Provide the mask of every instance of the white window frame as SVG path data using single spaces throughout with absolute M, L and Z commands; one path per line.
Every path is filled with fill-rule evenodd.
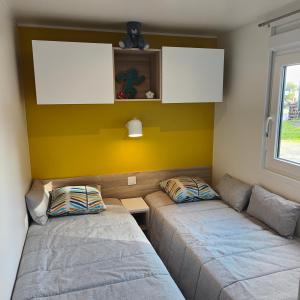
M 264 167 L 269 170 L 276 173 L 299 180 L 300 180 L 300 164 L 277 157 L 279 141 L 278 140 L 280 127 L 281 117 L 282 94 L 284 85 L 283 70 L 285 66 L 296 64 L 300 64 L 300 19 L 299 15 L 287 19 L 284 24 L 280 23 L 274 24 L 271 30 L 270 44 L 269 77 L 268 81 L 267 100 L 265 119 L 264 142 L 264 153 L 263 157 Z M 296 60 L 295 56 L 299 56 Z M 282 63 L 280 60 L 282 56 Z

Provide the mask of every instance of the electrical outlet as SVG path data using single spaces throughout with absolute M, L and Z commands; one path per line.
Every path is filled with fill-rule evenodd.
M 132 185 L 136 185 L 136 176 L 132 176 L 128 177 L 128 186 Z

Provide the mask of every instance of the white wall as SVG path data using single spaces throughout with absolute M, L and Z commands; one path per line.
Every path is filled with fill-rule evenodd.
M 262 152 L 265 100 L 267 84 L 268 66 L 268 45 L 269 29 L 265 28 L 258 28 L 256 24 L 252 24 L 222 36 L 220 46 L 225 48 L 225 92 L 224 103 L 216 103 L 215 108 L 214 155 L 213 160 L 213 178 L 215 184 L 224 173 L 228 173 L 250 183 L 259 183 L 269 189 L 293 200 L 300 201 L 300 182 L 295 180 L 290 179 L 265 170 L 262 166 Z
M 26 213 L 24 199 L 24 195 L 28 188 L 31 179 L 25 114 L 24 105 L 20 97 L 18 80 L 16 62 L 16 58 L 14 42 L 14 26 L 10 17 L 9 12 L 5 4 L 0 0 L 0 192 L 0 295 L 0 299 L 5 300 L 10 298 L 26 233 L 25 221 Z

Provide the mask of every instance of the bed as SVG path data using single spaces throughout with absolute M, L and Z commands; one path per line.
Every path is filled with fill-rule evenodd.
M 107 210 L 99 214 L 50 218 L 46 225 L 42 226 L 34 224 L 30 226 L 25 244 L 12 299 L 18 300 L 25 299 L 132 299 L 184 299 L 181 293 L 151 245 L 142 232 L 131 215 L 124 208 L 117 199 L 106 199 Z
M 217 200 L 203 201 L 191 203 L 175 204 L 164 192 L 160 191 L 148 195 L 145 199 L 150 207 L 150 240 L 182 292 L 186 299 L 225 300 L 234 299 L 238 300 L 249 299 L 256 299 L 297 300 L 300 274 L 300 242 L 299 238 L 292 240 L 283 238 L 272 231 L 265 225 L 244 213 L 239 213 L 229 207 L 222 201 Z

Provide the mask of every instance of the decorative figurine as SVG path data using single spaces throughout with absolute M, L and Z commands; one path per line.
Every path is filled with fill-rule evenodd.
M 123 82 L 123 86 L 121 91 L 117 93 L 117 97 L 120 99 L 134 99 L 137 93 L 137 91 L 134 87 L 134 85 L 139 85 L 144 82 L 145 78 L 143 75 L 139 76 L 137 70 L 133 68 L 125 72 L 120 72 L 116 77 L 116 81 L 120 83 L 121 82 Z
M 132 21 L 126 23 L 127 29 L 127 34 L 125 38 L 120 41 L 119 42 L 119 46 L 124 49 L 125 48 L 132 48 L 147 49 L 149 48 L 149 44 L 145 41 L 143 35 L 141 34 L 142 24 L 142 23 L 134 21 Z
M 146 92 L 145 95 L 147 99 L 153 99 L 155 94 L 153 93 L 155 92 L 153 92 L 150 90 Z
M 127 99 L 127 97 L 125 93 L 123 92 L 125 91 L 119 91 L 117 94 L 117 99 Z

